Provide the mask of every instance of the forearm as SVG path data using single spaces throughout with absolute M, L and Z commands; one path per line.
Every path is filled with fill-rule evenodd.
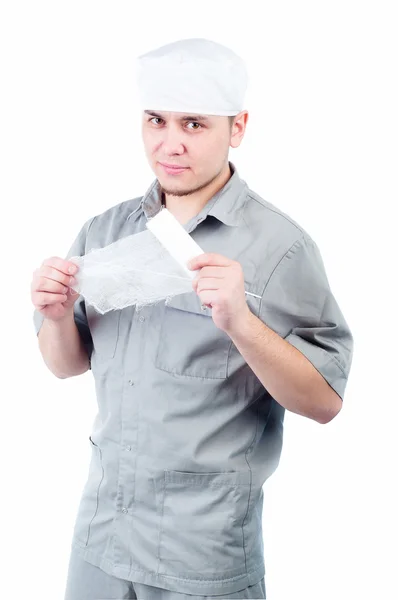
M 44 320 L 38 335 L 39 347 L 45 363 L 51 372 L 58 378 L 66 378 L 78 375 L 86 372 L 89 368 L 89 359 L 85 348 L 74 320 L 73 313 L 63 320 L 57 322 L 47 319 Z
M 287 342 L 249 311 L 237 326 L 228 333 L 237 348 L 250 367 L 273 398 L 280 404 L 288 410 L 314 420 L 320 423 L 327 423 L 338 413 L 341 407 L 341 399 L 307 358 L 298 350 Z

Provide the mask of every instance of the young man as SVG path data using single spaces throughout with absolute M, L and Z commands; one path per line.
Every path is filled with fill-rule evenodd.
M 95 378 L 99 410 L 91 434 L 92 460 L 75 525 L 66 596 L 67 600 L 106 598 L 178 599 L 187 598 L 266 598 L 262 531 L 263 484 L 278 466 L 282 444 L 285 409 L 326 424 L 340 411 L 352 360 L 353 337 L 330 288 L 318 247 L 303 228 L 248 187 L 228 158 L 229 147 L 240 146 L 249 117 L 242 105 L 247 76 L 242 62 L 231 50 L 207 40 L 195 39 L 168 45 L 141 57 L 142 132 L 146 155 L 157 178 L 143 196 L 117 205 L 85 222 L 66 258 L 47 259 L 35 274 L 32 295 L 36 309 L 34 317 L 37 333 L 46 322 L 38 341 L 47 366 L 59 377 L 74 376 L 91 368 Z M 193 260 L 191 268 L 199 271 L 191 293 L 177 295 L 170 301 L 136 311 L 133 306 L 99 315 L 80 297 L 60 296 L 61 286 L 69 284 L 69 258 L 145 230 L 147 223 L 165 204 L 206 253 Z

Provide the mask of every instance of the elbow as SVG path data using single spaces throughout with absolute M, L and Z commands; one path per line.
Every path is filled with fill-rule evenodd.
M 54 373 L 55 376 L 59 379 L 67 379 L 69 378 L 78 376 L 83 374 L 89 370 L 89 367 L 85 367 L 78 370 L 68 374 L 60 373 Z
M 317 419 L 320 424 L 326 424 L 330 422 L 338 415 L 342 408 L 343 402 L 341 398 L 337 393 L 332 390 L 333 394 L 332 399 L 328 401 L 326 405 L 326 410 L 322 414 L 319 419 Z

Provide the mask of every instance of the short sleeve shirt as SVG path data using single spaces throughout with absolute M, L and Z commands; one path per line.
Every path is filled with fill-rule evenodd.
M 114 576 L 180 592 L 206 595 L 229 594 L 259 582 L 265 573 L 262 533 L 263 484 L 277 468 L 282 448 L 284 410 L 254 374 L 227 334 L 215 326 L 209 308 L 204 309 L 195 291 L 137 311 L 133 306 L 100 315 L 80 297 L 74 307 L 75 322 L 91 360 L 98 410 L 88 439 L 92 453 L 87 482 L 81 496 L 72 542 L 84 558 Z M 264 323 L 303 353 L 343 400 L 352 359 L 353 336 L 331 290 L 318 247 L 306 231 L 289 216 L 251 190 L 230 161 L 231 178 L 184 227 L 205 252 L 217 252 L 242 264 L 249 308 Z M 118 204 L 85 222 L 65 258 L 80 255 L 146 229 L 146 222 L 161 209 L 161 189 L 156 179 L 143 196 Z M 34 321 L 37 334 L 44 318 L 35 310 Z

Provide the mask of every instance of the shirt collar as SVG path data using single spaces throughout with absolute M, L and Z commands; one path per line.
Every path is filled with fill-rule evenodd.
M 202 220 L 208 215 L 213 216 L 227 225 L 232 226 L 237 226 L 241 220 L 246 199 L 248 187 L 246 182 L 241 179 L 233 162 L 229 161 L 229 165 L 231 170 L 231 176 L 224 186 L 210 199 L 197 216 L 197 218 Z M 155 179 L 150 186 L 142 198 L 140 204 L 127 216 L 127 220 L 135 214 L 138 215 L 141 208 L 148 220 L 153 217 L 162 209 L 162 197 L 160 185 L 158 179 Z

